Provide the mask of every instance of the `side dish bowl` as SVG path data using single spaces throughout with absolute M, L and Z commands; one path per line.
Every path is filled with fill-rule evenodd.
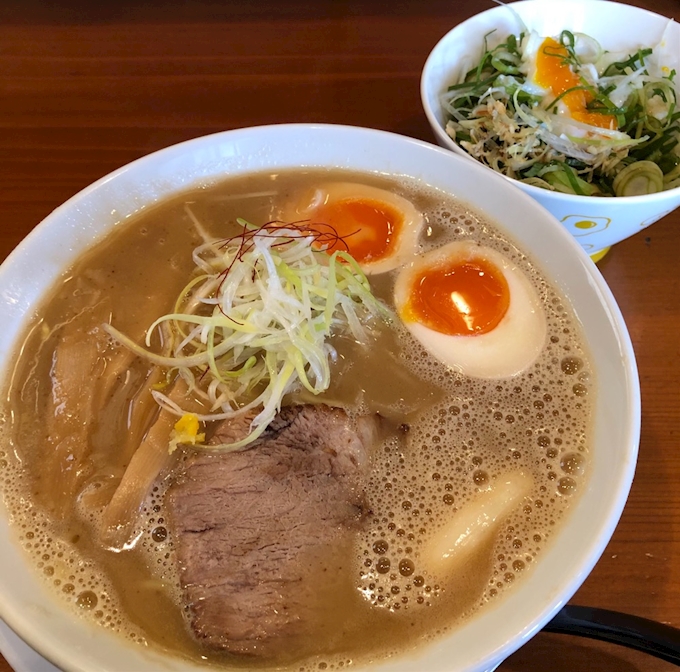
M 438 144 L 472 161 L 476 161 L 446 133 L 446 116 L 440 101 L 449 86 L 482 58 L 485 35 L 498 44 L 511 34 L 518 35 L 522 29 L 522 22 L 541 36 L 559 36 L 562 30 L 583 33 L 596 39 L 605 50 L 634 52 L 640 47 L 657 45 L 668 27 L 666 48 L 670 50 L 680 42 L 680 24 L 669 25 L 669 19 L 641 8 L 603 0 L 596 2 L 589 0 L 555 0 L 549 3 L 541 0 L 523 0 L 489 9 L 461 23 L 448 32 L 432 50 L 425 64 L 421 78 L 421 99 L 424 110 Z M 580 196 L 551 191 L 512 179 L 506 178 L 548 209 L 577 240 L 586 251 L 595 258 L 604 253 L 610 246 L 635 234 L 680 206 L 680 187 L 647 195 L 616 197 Z
M 12 375 L 13 357 L 34 311 L 48 290 L 83 252 L 125 223 L 126 219 L 161 200 L 190 188 L 211 185 L 225 176 L 298 167 L 334 167 L 386 175 L 407 176 L 457 197 L 465 206 L 495 222 L 543 271 L 571 303 L 584 332 L 596 371 L 591 473 L 585 489 L 565 523 L 528 576 L 501 600 L 446 636 L 412 653 L 380 663 L 371 669 L 389 672 L 462 670 L 481 672 L 489 671 L 541 629 L 572 596 L 600 557 L 619 520 L 634 475 L 640 427 L 640 398 L 636 364 L 628 332 L 612 294 L 585 252 L 543 207 L 490 170 L 429 144 L 380 131 L 348 127 L 316 125 L 284 125 L 241 129 L 200 138 L 151 154 L 106 176 L 55 210 L 29 235 L 0 267 L 0 302 L 4 318 L 0 340 L 1 372 L 3 380 Z M 17 535 L 4 508 L 0 506 L 0 617 L 23 639 L 61 669 L 73 672 L 165 669 L 187 672 L 205 668 L 131 643 L 72 615 L 48 589 L 15 540 Z

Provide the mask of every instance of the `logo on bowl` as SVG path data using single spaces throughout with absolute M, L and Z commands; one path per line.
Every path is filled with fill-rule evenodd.
M 580 237 L 589 235 L 603 231 L 608 228 L 609 224 L 611 223 L 611 219 L 607 217 L 593 217 L 585 215 L 566 215 L 561 221 L 571 233 L 574 237 Z

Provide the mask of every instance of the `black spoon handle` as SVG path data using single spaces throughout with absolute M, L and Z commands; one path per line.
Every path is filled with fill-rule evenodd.
M 610 642 L 648 653 L 680 667 L 680 629 L 644 618 L 604 609 L 567 605 L 544 627 L 543 631 L 564 634 L 577 635 Z

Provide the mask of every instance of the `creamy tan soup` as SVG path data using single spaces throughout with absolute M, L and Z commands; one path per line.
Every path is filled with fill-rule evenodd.
M 452 198 L 414 182 L 342 171 L 296 171 L 242 177 L 169 199 L 135 217 L 76 262 L 41 305 L 21 345 L 11 377 L 5 383 L 0 481 L 18 541 L 36 570 L 77 617 L 89 619 L 139 645 L 159 647 L 185 658 L 236 667 L 284 665 L 292 670 L 340 669 L 404 652 L 440 636 L 498 601 L 533 569 L 583 487 L 588 472 L 593 366 L 568 299 L 493 225 Z M 366 527 L 336 562 L 338 570 L 328 602 L 328 622 L 339 626 L 326 641 L 317 639 L 275 661 L 260 661 L 212 651 L 195 642 L 187 625 L 174 559 L 173 533 L 163 498 L 176 476 L 172 468 L 162 474 L 143 504 L 143 531 L 129 549 L 115 553 L 103 547 L 96 532 L 99 520 L 133 454 L 128 427 L 130 397 L 148 374 L 151 364 L 120 354 L 121 348 L 102 336 L 101 323 L 109 322 L 139 342 L 154 319 L 170 310 L 193 270 L 192 250 L 201 240 L 200 230 L 220 238 L 235 234 L 237 216 L 259 225 L 271 219 L 291 196 L 322 181 L 360 182 L 392 191 L 408 199 L 426 219 L 416 252 L 424 252 L 455 240 L 479 241 L 510 258 L 537 291 L 547 323 L 547 339 L 537 360 L 516 377 L 466 377 L 435 359 L 398 320 L 378 327 L 368 348 L 341 336 L 332 338 L 339 355 L 332 367 L 332 384 L 321 400 L 345 406 L 351 413 L 381 413 L 390 428 L 373 450 L 365 484 L 371 512 Z M 533 487 L 463 563 L 453 563 L 449 573 L 435 575 L 422 557 L 423 546 L 482 493 L 509 474 L 527 474 Z M 369 277 L 373 293 L 390 305 L 397 270 Z M 55 350 L 62 341 L 77 344 L 65 378 L 57 381 Z M 55 402 L 55 385 L 75 385 L 78 391 L 67 394 L 72 409 Z M 55 450 L 65 447 L 73 459 L 67 470 L 52 457 Z M 488 352 L 489 361 L 503 361 L 503 352 Z

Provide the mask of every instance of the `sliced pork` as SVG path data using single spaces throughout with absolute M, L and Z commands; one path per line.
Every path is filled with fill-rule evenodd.
M 327 637 L 332 626 L 324 616 L 329 600 L 334 600 L 339 579 L 352 561 L 352 539 L 368 513 L 362 483 L 368 464 L 370 446 L 377 430 L 377 417 L 365 417 L 353 421 L 343 410 L 322 405 L 300 405 L 284 408 L 263 435 L 246 451 L 234 453 L 196 453 L 189 458 L 181 478 L 169 491 L 168 501 L 184 597 L 194 635 L 208 646 L 242 654 L 274 655 L 316 636 Z M 216 444 L 234 441 L 247 431 L 248 420 L 220 425 L 211 441 Z

